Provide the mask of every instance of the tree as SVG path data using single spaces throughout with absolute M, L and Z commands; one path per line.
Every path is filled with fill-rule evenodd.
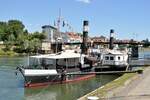
M 8 28 L 7 33 L 9 34 L 13 34 L 16 39 L 17 39 L 18 35 L 23 33 L 24 27 L 25 27 L 21 21 L 17 20 L 9 20 L 8 23 Z
M 40 40 L 41 41 L 45 39 L 46 37 L 45 33 L 33 32 L 35 33 L 31 34 L 32 38 L 36 38 Z
M 143 48 L 144 47 L 149 47 L 150 45 L 149 39 L 147 38 L 146 40 L 142 40 L 142 42 L 144 42 Z
M 6 36 L 4 35 L 6 35 L 7 27 L 7 23 L 5 22 L 0 22 L 0 41 L 2 41 L 6 40 Z
M 75 33 L 82 37 L 84 35 L 81 33 Z
M 14 48 L 14 51 L 20 53 L 26 52 L 27 54 L 28 43 L 29 45 L 28 35 L 20 34 L 19 33 L 17 40 L 15 42 L 16 48 Z
M 25 29 L 23 33 L 24 35 L 28 35 L 29 33 L 27 29 Z
M 4 45 L 5 45 L 4 51 L 10 51 L 12 47 L 12 42 L 10 41 L 4 41 Z
M 33 38 L 30 42 L 29 40 L 28 49 L 27 47 L 28 52 L 30 52 L 37 53 L 40 47 L 41 47 L 41 43 L 39 39 L 34 38 L 34 40 Z
M 30 34 L 27 29 L 24 29 L 25 27 L 23 23 L 21 21 L 17 20 L 10 20 L 7 22 L 0 22 L 0 41 L 4 41 L 5 49 L 6 50 L 12 50 L 12 49 L 16 52 L 21 53 L 26 52 L 24 53 L 33 52 L 37 52 L 37 50 L 41 47 L 41 43 L 46 37 L 47 36 L 43 33 L 37 32 L 33 32 L 35 33 Z

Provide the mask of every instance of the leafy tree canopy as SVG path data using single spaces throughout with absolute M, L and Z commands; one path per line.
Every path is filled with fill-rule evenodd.
M 23 23 L 21 21 L 17 20 L 10 20 L 7 22 L 0 21 L 0 41 L 3 41 L 5 46 L 5 50 L 14 50 L 14 51 L 19 53 L 26 52 L 26 53 L 31 52 L 35 52 L 41 47 L 41 43 L 46 37 L 47 36 L 43 33 L 37 32 L 31 33 L 30 34 L 26 28 L 25 30 L 25 27 Z

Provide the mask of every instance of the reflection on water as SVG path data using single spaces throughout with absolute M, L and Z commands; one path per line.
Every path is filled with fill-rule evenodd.
M 25 64 L 27 59 L 26 59 L 23 57 L 16 57 L 18 58 L 10 57 L 1 57 L 0 60 L 0 100 L 23 100 L 24 98 L 24 81 L 22 76 L 20 75 L 22 74 L 18 74 L 16 77 L 15 72 L 14 68 L 15 69 L 17 65 L 24 64 Z
M 21 75 L 16 76 L 14 72 L 16 71 L 12 70 L 0 70 L 0 100 L 23 100 L 24 96 L 24 88 L 23 84 L 24 82 L 22 77 L 21 76 Z
M 27 63 L 27 57 L 1 57 L 0 60 L 0 100 L 21 100 L 24 98 L 27 100 L 75 100 L 79 97 L 84 95 L 102 85 L 114 79 L 119 76 L 108 76 L 110 75 L 103 76 L 98 76 L 94 78 L 92 78 L 88 80 L 72 83 L 66 84 L 62 84 L 52 85 L 41 88 L 34 88 L 24 89 L 23 84 L 24 86 L 24 81 L 22 76 L 21 74 L 15 75 L 15 70 L 16 66 L 21 65 L 19 64 L 26 65 Z
M 80 97 L 92 91 L 93 90 L 94 90 L 100 86 L 101 86 L 111 81 L 112 80 L 113 80 L 119 76 L 102 75 L 98 76 L 95 76 L 97 77 L 88 80 L 72 83 L 67 84 L 63 84 L 51 85 L 46 87 L 38 88 L 31 88 L 25 89 L 25 93 L 26 97 L 27 100 L 42 100 L 40 99 L 44 98 L 44 100 L 75 100 Z
M 17 66 L 22 65 L 27 65 L 28 60 L 27 57 L 0 57 L 0 68 L 3 69 L 1 68 L 8 69 L 15 69 Z
M 150 50 L 144 51 L 145 50 L 139 52 L 139 58 L 141 58 L 150 57 Z
M 113 80 L 119 76 L 107 75 L 103 75 L 97 76 L 88 80 L 72 83 L 67 84 L 63 84 L 51 85 L 45 87 L 37 88 L 32 88 L 24 89 L 23 86 L 23 78 L 20 73 L 16 76 L 14 72 L 16 71 L 14 70 L 18 65 L 23 64 L 21 65 L 26 65 L 28 61 L 27 58 L 28 57 L 1 57 L 0 60 L 0 100 L 21 100 L 25 97 L 26 100 L 75 100 L 80 97 L 94 90 L 98 87 L 103 85 Z M 150 52 L 144 52 L 146 53 L 141 52 L 140 55 L 141 56 L 145 55 L 146 54 L 150 54 Z

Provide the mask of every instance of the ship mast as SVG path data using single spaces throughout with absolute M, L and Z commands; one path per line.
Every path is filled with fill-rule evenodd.
M 62 20 L 61 15 L 61 9 L 59 9 L 59 15 L 57 21 L 57 29 L 55 41 L 55 48 L 56 52 L 55 50 L 56 53 L 62 51 L 62 44 L 63 40 L 62 42 L 62 37 L 60 29 L 60 25 Z
M 57 22 L 57 29 L 58 35 L 57 39 L 59 39 L 59 42 L 61 38 L 62 39 L 61 30 L 61 25 L 62 19 L 61 12 L 61 8 L 59 8 L 59 14 Z M 56 41 L 57 41 L 58 40 L 56 40 Z M 61 41 L 62 41 L 62 40 L 61 40 Z
M 58 18 L 57 23 L 58 32 L 60 32 L 60 28 L 61 18 L 61 8 L 59 8 L 59 14 Z
M 57 29 L 59 33 L 61 29 L 61 25 L 63 22 L 63 28 L 65 26 L 70 30 L 73 32 L 74 30 L 72 26 L 68 23 L 69 22 L 65 20 L 62 16 L 61 8 L 59 8 L 59 15 L 57 21 Z M 61 35 L 60 34 L 60 36 L 61 36 Z

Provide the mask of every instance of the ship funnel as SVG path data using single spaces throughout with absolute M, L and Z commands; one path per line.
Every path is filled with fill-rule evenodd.
M 114 47 L 114 30 L 112 28 L 110 31 L 110 36 L 109 45 L 109 49 L 113 49 Z
M 88 45 L 87 47 L 88 38 L 89 24 L 90 23 L 86 20 L 84 21 L 83 22 L 83 41 L 81 46 L 81 50 L 82 52 L 80 53 L 84 54 L 87 54 Z

